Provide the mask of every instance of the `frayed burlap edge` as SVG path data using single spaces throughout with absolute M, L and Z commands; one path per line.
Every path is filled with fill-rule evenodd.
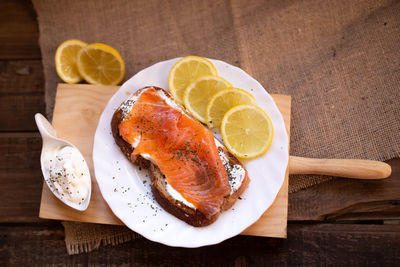
M 63 221 L 62 224 L 64 228 L 65 232 L 65 241 L 67 252 L 70 256 L 71 255 L 90 252 L 100 247 L 100 246 L 113 245 L 113 246 L 137 239 L 143 237 L 124 226 L 109 225 L 93 224 L 85 223 L 71 222 Z M 93 239 L 94 234 L 98 239 Z

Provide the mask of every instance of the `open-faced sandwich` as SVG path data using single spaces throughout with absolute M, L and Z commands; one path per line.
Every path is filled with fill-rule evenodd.
M 153 195 L 157 201 L 164 209 L 178 218 L 193 226 L 205 226 L 214 222 L 219 216 L 221 212 L 230 208 L 244 191 L 250 182 L 246 169 L 205 126 L 196 120 L 163 89 L 156 87 L 146 87 L 139 90 L 125 101 L 121 105 L 115 112 L 111 123 L 113 135 L 117 145 L 131 162 L 149 170 Z

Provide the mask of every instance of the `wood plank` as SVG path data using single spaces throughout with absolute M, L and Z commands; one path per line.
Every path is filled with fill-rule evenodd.
M 0 59 L 40 59 L 41 55 L 38 42 L 39 34 L 35 11 L 34 10 L 31 1 L 27 0 L 4 0 L 0 2 L 1 17 L 0 15 Z
M 33 92 L 35 93 L 23 94 L 11 94 L 0 95 L 0 132 L 23 131 L 37 131 L 36 125 L 34 121 L 34 114 L 38 112 L 44 113 L 45 109 L 44 94 L 40 92 Z
M 39 133 L 0 133 L 0 204 L 0 222 L 30 222 L 39 221 L 38 215 L 41 191 L 43 181 L 39 163 L 41 146 L 41 139 Z
M 288 261 L 289 265 L 304 265 L 311 266 L 320 265 L 325 266 L 330 265 L 343 266 L 360 265 L 395 266 L 400 260 L 399 240 L 400 234 L 400 225 L 390 225 L 394 227 L 386 227 L 386 225 L 338 224 L 327 224 L 305 225 L 289 224 L 288 242 L 288 246 L 291 253 Z
M 332 180 L 289 195 L 289 220 L 294 221 L 307 221 L 311 220 L 320 221 L 362 220 L 379 219 L 400 219 L 400 159 L 393 159 L 386 162 L 392 166 L 392 174 L 390 178 L 382 180 L 357 180 L 338 178 Z
M 237 266 L 262 266 L 277 265 L 282 266 L 305 265 L 309 266 L 320 265 L 335 265 L 339 266 L 358 265 L 396 266 L 400 260 L 400 225 L 378 225 L 330 224 L 322 225 L 288 224 L 288 239 L 279 239 L 243 236 L 237 236 L 217 245 L 194 249 L 172 248 L 143 239 L 139 239 L 114 247 L 103 247 L 90 253 L 71 256 L 66 255 L 63 229 L 59 223 L 43 224 L 28 224 L 16 225 L 0 224 L 0 234 L 2 238 L 0 244 L 0 265 L 28 266 L 34 264 L 39 266 L 44 265 L 118 265 L 138 266 L 173 265 L 198 266 Z
M 0 245 L 0 266 L 47 266 L 52 265 L 65 266 L 80 265 L 85 264 L 86 254 L 77 255 L 73 257 L 67 256 L 64 240 L 64 231 L 60 223 L 25 224 L 18 225 L 12 224 L 0 224 L 0 234 L 1 238 Z
M 43 69 L 42 65 L 41 60 L 5 60 L 0 62 L 0 95 L 11 94 L 36 93 L 41 92 L 39 93 L 44 93 L 44 82 Z
M 40 60 L 12 60 L 8 61 L 0 61 L 0 131 L 36 131 L 37 129 L 33 117 L 35 113 L 39 112 L 44 113 L 45 109 L 44 96 L 44 82 L 42 65 Z

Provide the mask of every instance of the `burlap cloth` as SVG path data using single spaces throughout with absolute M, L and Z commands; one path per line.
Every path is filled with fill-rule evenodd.
M 87 42 L 104 42 L 116 48 L 121 54 L 126 64 L 126 78 L 156 62 L 180 56 L 195 55 L 224 60 L 245 70 L 260 82 L 269 93 L 292 94 L 291 154 L 299 156 L 334 158 L 358 158 L 382 160 L 400 156 L 400 1 L 331 1 L 319 0 L 297 1 L 293 0 L 259 1 L 180 1 L 82 1 L 74 0 L 50 1 L 34 0 L 34 5 L 38 15 L 41 48 L 45 77 L 47 114 L 50 118 L 53 109 L 56 84 L 60 81 L 54 68 L 54 56 L 57 46 L 66 39 L 77 38 Z M 102 244 L 114 244 L 132 239 L 134 235 L 125 228 L 64 222 L 67 247 L 70 254 L 88 251 Z M 316 176 L 290 176 L 290 193 L 332 178 Z

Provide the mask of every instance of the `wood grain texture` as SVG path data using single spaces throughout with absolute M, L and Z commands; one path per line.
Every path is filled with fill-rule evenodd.
M 40 60 L 15 60 L 11 61 L 0 61 L 0 131 L 4 132 L 17 131 L 36 131 L 37 129 L 33 119 L 34 114 L 38 112 L 43 113 L 45 109 L 44 96 L 44 86 L 42 65 Z
M 121 222 L 115 217 L 102 197 L 94 175 L 92 157 L 93 138 L 97 125 L 98 120 L 105 106 L 109 99 L 119 87 L 113 86 L 96 86 L 79 84 L 75 85 L 59 84 L 56 99 L 56 104 L 53 117 L 53 125 L 56 130 L 59 137 L 68 140 L 80 149 L 89 165 L 91 171 L 92 183 L 92 198 L 89 206 L 87 210 L 83 212 L 79 212 L 72 209 L 61 203 L 50 191 L 45 185 L 43 189 L 39 216 L 42 218 L 66 220 L 112 224 L 121 224 Z M 261 217 L 260 222 L 251 227 L 244 232 L 246 234 L 279 237 L 286 237 L 287 211 L 288 177 L 286 174 L 286 181 L 274 203 L 272 208 Z M 287 128 L 290 129 L 290 96 L 274 95 L 276 102 L 284 116 Z
M 383 179 L 389 177 L 391 173 L 391 167 L 387 163 L 372 160 L 350 159 L 320 159 L 291 156 L 289 162 L 289 174 L 315 174 L 358 179 Z
M 1 95 L 0 100 L 0 131 L 7 132 L 16 131 L 37 131 L 37 128 L 33 118 L 34 118 L 34 114 L 38 112 L 43 113 L 45 108 L 44 98 L 44 94 L 40 93 L 35 93 L 31 94 L 9 94 Z
M 42 65 L 41 60 L 16 60 L 8 61 L 0 61 L 0 95 L 5 95 L 36 94 L 44 94 L 44 80 L 43 69 Z
M 382 180 L 355 180 L 340 178 L 336 178 L 330 181 L 289 195 L 289 220 L 296 221 L 310 220 L 323 221 L 357 220 L 382 219 L 400 219 L 400 158 L 387 161 L 392 167 L 392 174 L 389 178 Z
M 0 222 L 33 222 L 41 220 L 37 216 L 43 179 L 41 174 L 39 161 L 41 146 L 41 139 L 39 133 L 18 133 L 8 134 L 0 133 L 0 204 Z
M 0 17 L 0 59 L 40 59 L 41 55 L 38 40 L 39 35 L 37 22 L 36 21 L 36 16 L 31 1 L 27 0 L 2 0 L 0 3 L 1 16 Z
M 243 236 L 238 236 L 216 245 L 195 249 L 174 248 L 155 243 L 144 239 L 140 239 L 114 247 L 103 247 L 90 253 L 70 256 L 65 253 L 64 234 L 62 227 L 59 223 L 40 223 L 42 224 L 0 225 L 0 265 L 5 266 L 11 265 L 18 266 L 68 265 L 123 266 L 267 266 L 275 265 L 282 266 L 324 266 L 328 265 L 345 266 L 353 265 L 366 266 L 396 266 L 400 260 L 400 225 L 352 225 L 328 224 L 322 225 L 288 224 L 288 239 L 279 239 Z

